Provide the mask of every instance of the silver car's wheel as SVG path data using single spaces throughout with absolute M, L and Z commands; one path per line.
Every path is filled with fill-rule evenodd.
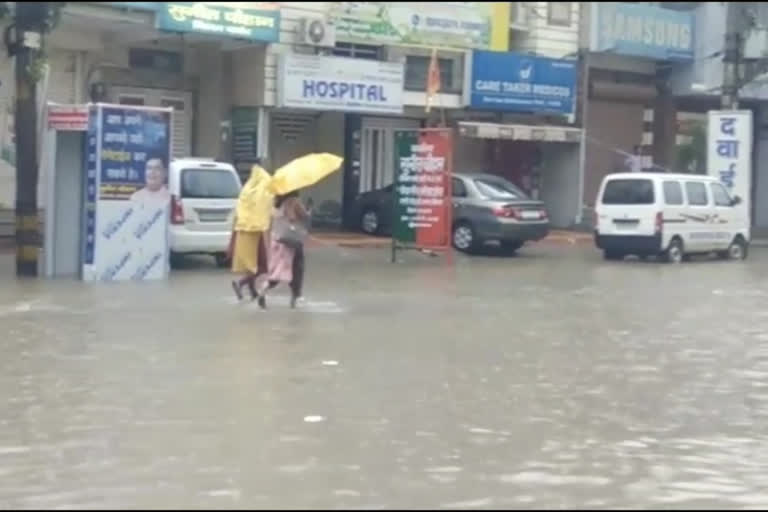
M 378 213 L 373 210 L 367 210 L 363 215 L 361 221 L 361 227 L 363 231 L 367 234 L 372 235 L 377 233 L 379 228 L 379 222 Z
M 474 233 L 471 227 L 467 224 L 458 224 L 453 231 L 453 244 L 456 249 L 466 252 L 472 248 L 474 244 Z

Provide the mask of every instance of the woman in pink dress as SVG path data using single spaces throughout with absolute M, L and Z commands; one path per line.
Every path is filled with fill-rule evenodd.
M 269 270 L 267 280 L 259 294 L 259 304 L 262 308 L 266 308 L 266 291 L 275 287 L 281 283 L 289 284 L 291 291 L 291 307 L 295 309 L 296 303 L 301 296 L 304 276 L 304 253 L 303 246 L 293 248 L 277 241 L 277 235 L 272 231 L 270 238 L 269 245 L 268 266 Z M 291 223 L 306 223 L 309 218 L 309 213 L 299 199 L 298 192 L 293 192 L 275 198 L 275 209 L 273 213 L 273 219 L 283 217 Z

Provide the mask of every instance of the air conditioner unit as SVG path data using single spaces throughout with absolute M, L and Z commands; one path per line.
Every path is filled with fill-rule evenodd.
M 315 18 L 302 18 L 298 26 L 298 41 L 303 44 L 322 47 L 334 47 L 336 42 L 335 26 L 323 18 L 313 17 Z
M 529 7 L 526 2 L 514 2 L 510 4 L 511 11 L 510 16 L 510 28 L 513 30 L 524 31 L 528 31 L 530 27 L 529 20 Z

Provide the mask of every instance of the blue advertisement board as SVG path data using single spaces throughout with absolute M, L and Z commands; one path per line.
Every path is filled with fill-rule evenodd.
M 470 107 L 478 109 L 538 113 L 570 114 L 574 112 L 578 73 L 576 61 L 544 58 L 506 52 L 474 51 L 473 57 L 470 92 Z
M 170 113 L 165 111 L 145 110 L 116 106 L 102 107 L 101 114 L 100 153 L 100 199 L 126 200 L 138 197 L 157 197 L 163 201 L 170 200 L 167 185 L 167 168 L 169 156 L 170 126 Z
M 168 221 L 170 201 L 168 186 L 168 171 L 171 135 L 171 110 L 113 105 L 99 105 L 91 110 L 87 140 L 86 177 L 87 184 L 85 217 L 86 229 L 86 244 L 83 273 L 84 279 L 90 281 L 108 281 L 162 279 L 168 275 Z
M 660 60 L 691 61 L 694 55 L 694 15 L 690 12 L 680 11 L 636 3 L 594 2 L 591 23 L 591 51 L 602 52 Z

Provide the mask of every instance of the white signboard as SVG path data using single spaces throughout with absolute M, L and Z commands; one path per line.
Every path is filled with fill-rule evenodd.
M 170 198 L 168 187 L 168 163 L 172 138 L 171 109 L 99 104 L 91 108 L 89 117 L 86 152 L 86 183 L 84 217 L 86 237 L 83 259 L 83 279 L 87 281 L 139 281 L 163 279 L 168 275 L 169 246 L 168 241 L 168 221 Z
M 278 105 L 282 107 L 350 112 L 390 114 L 400 114 L 403 110 L 404 63 L 385 62 L 346 58 L 307 55 L 287 54 L 280 58 L 278 78 Z
M 740 215 L 749 225 L 750 219 L 750 207 L 751 183 L 753 127 L 752 111 L 709 111 L 708 116 L 708 135 L 707 166 L 708 174 L 719 179 L 729 191 L 732 197 L 739 196 L 742 201 L 737 207 L 740 211 Z

